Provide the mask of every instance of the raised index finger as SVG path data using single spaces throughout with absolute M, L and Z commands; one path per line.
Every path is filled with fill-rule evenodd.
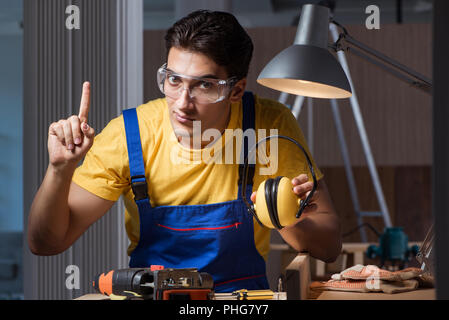
M 90 83 L 88 82 L 84 82 L 83 87 L 79 113 L 78 117 L 79 117 L 81 123 L 86 122 L 87 124 L 90 104 Z

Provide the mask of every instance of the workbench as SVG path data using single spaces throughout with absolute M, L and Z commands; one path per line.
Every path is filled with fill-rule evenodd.
M 87 294 L 75 299 L 73 300 L 111 300 L 108 296 L 100 294 Z M 268 299 L 271 300 L 286 300 L 286 296 L 285 292 L 275 292 L 274 295 L 273 299 Z M 227 300 L 231 301 L 232 300 L 236 301 L 236 299 L 230 299 L 226 297 L 223 297 L 223 294 L 217 294 L 218 297 L 214 300 L 218 301 L 221 300 Z
M 419 289 L 413 291 L 401 293 L 392 294 L 378 293 L 359 293 L 355 292 L 333 291 L 323 291 L 320 295 L 316 296 L 309 295 L 308 300 L 435 300 L 436 296 L 435 289 Z M 99 294 L 87 294 L 75 299 L 76 300 L 109 300 L 109 297 Z
M 295 291 L 299 291 L 299 299 L 304 300 L 436 300 L 436 292 L 434 288 L 419 288 L 415 290 L 406 292 L 390 294 L 379 292 L 371 292 L 365 293 L 344 291 L 328 290 L 316 291 L 310 289 L 311 278 L 310 271 L 310 258 L 308 254 L 300 253 L 295 258 L 287 267 L 286 272 L 293 274 L 298 273 L 293 278 L 296 284 L 286 283 L 287 289 L 287 300 L 298 297 Z M 293 288 L 293 293 L 289 288 Z
M 311 257 L 306 253 L 298 253 L 285 269 L 286 277 L 290 282 L 283 284 L 286 286 L 287 300 L 383 300 L 436 300 L 436 293 L 434 288 L 419 288 L 415 290 L 407 292 L 391 294 L 376 292 L 363 293 L 355 292 L 327 290 L 321 291 L 314 291 L 310 290 L 311 276 Z M 342 255 L 354 254 L 354 264 L 364 264 L 364 252 L 371 243 L 343 243 Z M 109 300 L 109 297 L 99 294 L 87 294 L 76 299 L 77 300 Z M 318 275 L 324 275 L 325 267 L 324 262 L 320 263 L 315 263 L 320 260 L 314 261 L 316 270 L 312 270 Z M 283 244 L 274 246 L 270 249 L 288 252 L 291 248 Z M 345 258 L 342 268 L 347 268 Z M 420 245 L 418 242 L 408 243 L 411 245 L 415 244 Z

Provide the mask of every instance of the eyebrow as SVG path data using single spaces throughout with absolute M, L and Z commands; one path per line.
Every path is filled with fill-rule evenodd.
M 207 79 L 205 78 L 212 79 L 220 80 L 221 79 L 216 76 L 217 75 L 211 74 L 205 74 L 207 75 L 195 76 L 193 77 L 198 78 L 202 78 Z M 170 69 L 171 68 L 167 68 L 165 69 L 176 74 L 183 75 L 175 71 Z

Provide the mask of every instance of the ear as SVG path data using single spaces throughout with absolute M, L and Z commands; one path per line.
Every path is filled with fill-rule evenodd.
M 234 86 L 229 96 L 229 100 L 232 102 L 236 102 L 242 99 L 242 97 L 245 91 L 247 80 L 246 78 L 243 78 L 237 82 Z

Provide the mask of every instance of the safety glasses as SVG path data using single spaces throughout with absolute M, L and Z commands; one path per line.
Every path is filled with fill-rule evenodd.
M 164 95 L 173 99 L 178 99 L 182 94 L 184 90 L 188 91 L 190 98 L 199 103 L 216 103 L 225 99 L 237 81 L 237 77 L 233 77 L 226 80 L 190 76 L 179 74 L 167 69 L 167 65 L 166 63 L 158 69 L 157 76 L 157 81 L 159 88 Z

